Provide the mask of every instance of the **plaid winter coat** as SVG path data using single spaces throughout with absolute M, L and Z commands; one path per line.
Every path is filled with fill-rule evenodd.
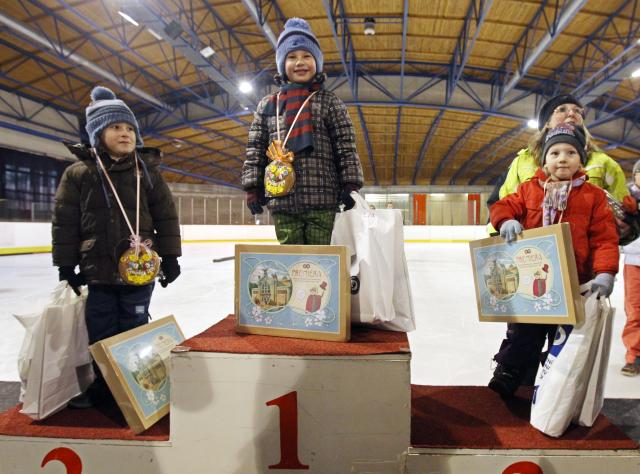
M 332 92 L 320 89 L 310 102 L 312 116 L 314 148 L 296 154 L 293 164 L 297 181 L 291 194 L 281 197 L 268 199 L 267 206 L 271 211 L 298 214 L 313 209 L 337 210 L 340 193 L 345 185 L 350 184 L 359 189 L 363 184 L 363 172 L 356 148 L 354 127 L 344 103 Z M 265 154 L 269 143 L 277 138 L 275 115 L 265 115 L 265 108 L 273 96 L 273 94 L 262 99 L 257 108 L 249 133 L 245 160 L 242 172 L 242 184 L 245 191 L 257 191 L 262 194 L 264 189 L 264 172 L 269 160 Z M 284 111 L 281 111 L 280 120 L 281 139 L 285 138 L 286 132 Z
M 79 266 L 88 283 L 105 284 L 124 284 L 118 272 L 118 259 L 122 252 L 128 248 L 130 232 L 108 183 L 100 178 L 96 161 L 85 145 L 69 145 L 69 150 L 79 159 L 65 170 L 55 197 L 55 207 L 52 222 L 52 248 L 53 264 L 57 266 Z M 140 210 L 140 233 L 143 239 L 152 239 L 152 247 L 161 256 L 181 256 L 181 240 L 177 214 L 171 193 L 158 168 L 161 159 L 160 150 L 153 148 L 143 148 L 137 151 L 146 168 L 141 181 Z M 136 213 L 136 185 L 134 161 L 130 156 L 114 163 L 107 157 L 101 158 L 117 191 L 131 223 L 135 231 Z

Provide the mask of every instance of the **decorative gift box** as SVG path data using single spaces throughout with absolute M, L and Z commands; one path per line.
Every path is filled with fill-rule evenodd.
M 169 359 L 171 350 L 183 341 L 184 337 L 173 316 L 169 316 L 97 342 L 90 347 L 90 351 L 125 418 L 131 429 L 137 434 L 152 426 L 169 412 L 170 392 Z
M 495 321 L 550 324 L 575 324 L 583 319 L 583 309 L 580 298 L 579 283 L 572 244 L 569 223 L 563 223 L 524 231 L 513 243 L 507 243 L 502 237 L 493 237 L 470 242 L 470 247 L 478 311 L 480 321 Z
M 348 270 L 348 249 L 342 246 L 266 245 L 246 245 L 240 244 L 235 246 L 235 298 L 236 332 L 335 341 L 347 341 L 350 337 L 350 278 Z

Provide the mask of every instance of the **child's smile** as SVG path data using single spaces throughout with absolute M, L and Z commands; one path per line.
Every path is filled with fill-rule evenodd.
M 295 50 L 288 54 L 285 60 L 285 73 L 287 77 L 291 82 L 300 83 L 306 83 L 312 80 L 316 73 L 316 63 L 312 54 L 304 50 Z

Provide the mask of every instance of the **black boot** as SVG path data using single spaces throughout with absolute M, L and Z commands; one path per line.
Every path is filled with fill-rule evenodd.
M 85 409 L 93 407 L 93 404 L 89 395 L 86 391 L 71 399 L 68 404 L 68 407 L 74 409 Z
M 523 375 L 521 370 L 513 367 L 509 367 L 499 363 L 494 371 L 494 375 L 488 385 L 489 388 L 497 393 L 503 398 L 511 398 L 521 383 Z

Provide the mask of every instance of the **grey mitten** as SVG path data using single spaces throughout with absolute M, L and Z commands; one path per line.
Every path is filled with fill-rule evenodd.
M 500 236 L 504 238 L 508 243 L 512 242 L 516 240 L 518 234 L 522 233 L 523 229 L 522 225 L 518 221 L 514 219 L 510 219 L 502 223 L 500 227 Z
M 591 292 L 594 293 L 598 292 L 600 296 L 609 297 L 612 292 L 614 284 L 614 275 L 607 273 L 599 273 L 591 282 Z

